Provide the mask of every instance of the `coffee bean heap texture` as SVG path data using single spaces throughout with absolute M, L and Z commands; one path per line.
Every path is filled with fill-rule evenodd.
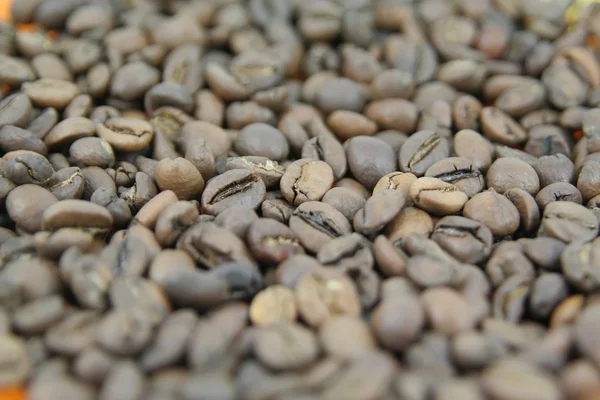
M 14 0 L 10 20 L 0 23 L 0 398 L 40 400 L 600 400 L 600 0 Z

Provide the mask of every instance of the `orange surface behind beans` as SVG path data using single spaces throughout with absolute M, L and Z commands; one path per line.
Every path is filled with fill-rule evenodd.
M 9 21 L 10 19 L 10 8 L 12 1 L 13 0 L 0 0 L 0 20 L 5 21 Z
M 9 388 L 4 388 L 0 389 L 0 400 L 27 400 L 28 398 L 25 389 L 18 387 L 13 387 Z M 7 2 L 3 2 L 3 4 L 5 3 Z

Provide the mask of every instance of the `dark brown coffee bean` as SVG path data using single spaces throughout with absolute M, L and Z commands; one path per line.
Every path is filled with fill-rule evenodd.
M 6 209 L 11 219 L 24 230 L 31 232 L 36 232 L 42 230 L 42 224 L 43 214 L 47 208 L 56 203 L 58 199 L 51 193 L 47 190 L 39 186 L 27 184 L 15 188 L 11 191 L 6 199 Z
M 235 145 L 235 149 L 240 155 L 244 156 L 248 155 L 255 156 L 260 156 L 279 161 L 287 157 L 289 150 L 289 146 L 285 137 L 280 131 L 273 127 L 263 123 L 251 124 L 241 130 Z
M 578 289 L 586 292 L 590 292 L 596 289 L 599 285 L 597 259 L 596 253 L 600 250 L 598 239 L 591 242 L 583 242 L 577 241 L 570 244 L 565 248 L 561 256 L 562 271 L 568 281 Z
M 254 260 L 242 240 L 237 237 L 234 233 L 211 222 L 205 222 L 194 225 L 184 232 L 177 242 L 177 247 L 187 251 L 197 263 L 201 263 L 206 269 L 214 269 L 223 264 L 235 261 L 254 265 Z
M 43 298 L 30 302 L 16 310 L 13 316 L 13 325 L 17 331 L 30 335 L 35 334 L 40 334 L 44 332 L 50 327 L 61 319 L 66 314 L 66 306 L 62 297 L 58 296 L 52 296 Z
M 289 225 L 296 235 L 301 244 L 308 250 L 315 253 L 325 244 L 329 241 L 337 237 L 343 236 L 351 232 L 351 228 L 350 224 L 344 215 L 328 204 L 313 201 L 309 201 L 301 204 L 293 213 L 290 218 Z
M 146 371 L 153 371 L 173 365 L 182 359 L 186 350 L 185 345 L 191 336 L 192 332 L 196 325 L 197 321 L 196 315 L 190 310 L 183 309 L 175 312 L 168 316 L 161 324 L 155 337 L 150 345 L 142 354 L 140 360 L 141 367 Z M 178 337 L 181 340 L 173 340 Z
M 559 269 L 561 255 L 565 247 L 564 243 L 557 239 L 551 238 L 536 238 L 524 243 L 523 250 L 527 257 L 537 265 L 547 270 L 555 270 Z
M 155 176 L 156 181 L 160 190 L 172 190 L 180 200 L 192 200 L 198 197 L 203 190 L 205 185 L 203 177 L 193 164 L 189 161 L 180 157 L 175 159 L 164 159 L 159 162 L 156 167 Z
M 508 115 L 499 109 L 492 107 L 485 107 L 481 112 L 481 121 L 483 134 L 492 140 L 505 145 L 514 145 L 519 144 L 527 140 L 527 132 L 515 121 Z
M 538 235 L 542 237 L 553 237 L 567 243 L 580 240 L 591 240 L 597 235 L 598 229 L 598 222 L 592 212 L 581 205 L 570 202 L 565 202 L 559 201 L 548 204 L 544 210 Z
M 392 299 L 385 300 L 375 309 L 371 315 L 371 321 L 374 332 L 379 342 L 387 349 L 394 351 L 400 351 L 405 349 L 414 341 L 425 325 L 425 314 L 422 305 L 418 298 L 408 295 L 403 295 Z M 397 310 L 404 310 L 399 314 Z
M 381 177 L 395 170 L 396 161 L 396 157 L 391 147 L 381 140 L 376 138 L 360 137 L 356 137 L 348 141 L 346 145 L 346 154 L 349 168 L 354 177 L 368 189 L 373 189 Z
M 105 229 L 110 228 L 113 223 L 113 219 L 110 213 L 105 208 L 93 203 L 81 200 L 63 200 L 47 208 L 44 212 L 42 218 L 42 227 L 46 230 L 55 230 L 65 227 L 75 227 Z
M 152 140 L 154 133 L 152 126 L 146 121 L 120 117 L 111 118 L 98 124 L 96 128 L 97 135 L 107 141 L 115 150 L 122 151 L 139 151 L 146 147 Z
M 32 110 L 32 105 L 31 101 L 27 95 L 23 93 L 15 93 L 3 99 L 0 103 L 0 126 L 9 125 L 13 125 L 19 127 L 26 127 L 30 120 L 30 114 Z
M 69 148 L 69 154 L 76 164 L 83 166 L 96 166 L 104 168 L 111 167 L 115 164 L 115 154 L 110 144 L 106 141 L 102 139 L 92 137 L 77 139 Z
M 547 273 L 539 276 L 533 283 L 529 299 L 529 309 L 536 318 L 548 318 L 554 309 L 560 302 L 566 298 L 569 292 L 566 281 L 560 274 L 554 273 Z
M 354 233 L 350 235 L 334 239 L 321 248 L 317 254 L 317 258 L 324 266 L 337 268 L 344 271 L 357 270 L 371 270 L 374 264 L 374 259 L 368 241 L 359 234 Z
M 42 155 L 47 155 L 47 148 L 43 141 L 37 137 L 30 131 L 10 125 L 7 125 L 0 129 L 0 148 L 6 152 L 9 152 L 19 150 L 24 150 L 36 152 Z
M 98 327 L 100 316 L 96 312 L 79 310 L 69 314 L 61 321 L 46 332 L 45 341 L 48 349 L 59 354 L 75 356 L 91 346 L 94 342 L 94 336 Z
M 524 190 L 533 195 L 537 193 L 540 187 L 539 178 L 535 170 L 528 164 L 518 159 L 507 157 L 496 160 L 491 166 L 486 175 L 488 186 L 499 193 L 503 194 L 508 190 L 514 188 L 519 188 Z
M 140 314 L 139 311 L 127 310 L 115 310 L 105 315 L 99 323 L 95 332 L 95 340 L 100 346 L 115 355 L 120 356 L 128 356 L 137 354 L 145 348 L 149 343 L 151 338 L 152 328 L 147 318 Z
M 461 261 L 472 264 L 477 264 L 487 259 L 490 255 L 493 240 L 493 236 L 490 230 L 484 225 L 478 222 L 463 217 L 453 216 L 449 216 L 441 219 L 436 225 L 432 233 L 431 238 L 439 244 L 442 248 Z
M 279 264 L 292 255 L 305 252 L 298 242 L 292 230 L 280 222 L 264 218 L 255 220 L 248 228 L 247 233 L 247 239 L 250 250 L 259 261 L 274 264 Z
M 322 199 L 322 202 L 331 205 L 343 214 L 348 220 L 352 220 L 354 216 L 365 204 L 365 199 L 353 191 L 349 189 L 338 187 L 334 187 L 326 192 Z
M 333 172 L 334 180 L 339 180 L 345 176 L 347 169 L 347 162 L 344 149 L 340 143 L 329 132 L 325 132 L 305 142 L 302 148 L 302 158 L 324 161 L 330 166 Z
M 93 136 L 96 131 L 96 128 L 93 122 L 89 119 L 81 117 L 73 117 L 64 120 L 55 125 L 44 138 L 44 141 L 48 148 L 59 147 L 65 146 L 70 144 L 76 140 L 81 138 Z
M 399 158 L 400 169 L 404 172 L 410 172 L 414 174 L 418 177 L 424 175 L 428 168 L 437 162 L 449 156 L 450 148 L 447 140 L 441 137 L 433 131 L 429 130 L 425 130 L 414 134 L 405 142 L 400 151 Z
M 456 213 L 461 210 L 469 198 L 465 193 L 459 190 L 456 186 L 436 178 L 423 177 L 418 179 L 411 184 L 409 191 L 409 195 L 413 203 L 418 207 L 433 214 L 442 216 Z
M 231 205 L 240 205 L 254 209 L 260 206 L 266 195 L 266 188 L 264 183 L 257 173 L 246 170 L 231 170 L 210 180 L 202 194 L 202 206 L 206 212 L 212 215 L 217 215 Z
M 478 193 L 483 189 L 485 184 L 483 175 L 481 173 L 469 159 L 458 157 L 451 157 L 439 161 L 431 166 L 426 172 L 425 176 L 439 179 L 443 181 L 454 185 L 459 189 L 471 197 Z
M 25 150 L 17 150 L 5 154 L 3 158 L 6 162 L 6 171 L 5 176 L 17 185 L 28 184 L 34 184 L 43 185 L 48 183 L 52 178 L 54 174 L 54 169 L 46 157 L 38 153 Z
M 466 217 L 482 223 L 488 227 L 494 235 L 502 236 L 514 233 L 519 227 L 519 223 L 520 219 L 518 209 L 508 199 L 492 190 L 490 190 L 476 195 L 464 204 L 464 208 L 463 215 Z M 490 213 L 486 210 L 497 210 L 493 213 Z
M 396 190 L 386 189 L 378 192 L 366 201 L 363 208 L 356 212 L 353 219 L 353 226 L 357 231 L 366 235 L 371 235 L 376 233 L 382 229 L 391 221 L 392 221 L 404 206 L 406 202 L 401 192 Z
M 528 233 L 535 231 L 539 227 L 540 219 L 540 210 L 533 196 L 524 190 L 519 188 L 511 188 L 503 194 L 514 204 L 520 216 L 520 222 L 519 229 Z
M 543 211 L 548 204 L 557 201 L 568 201 L 581 204 L 583 200 L 581 194 L 577 188 L 569 183 L 563 182 L 557 182 L 547 186 L 538 192 L 535 198 L 538 206 Z

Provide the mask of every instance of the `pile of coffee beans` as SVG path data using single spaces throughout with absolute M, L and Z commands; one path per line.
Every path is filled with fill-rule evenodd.
M 33 400 L 592 400 L 600 397 L 600 1 L 565 0 L 15 0 L 12 6 L 12 22 L 0 23 L 0 385 Z

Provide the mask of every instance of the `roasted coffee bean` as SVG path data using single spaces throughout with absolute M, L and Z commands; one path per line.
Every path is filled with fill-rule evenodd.
M 17 187 L 10 191 L 6 199 L 6 209 L 11 219 L 24 230 L 31 232 L 36 232 L 42 230 L 42 218 L 46 209 L 57 202 L 57 197 L 47 190 L 39 186 L 30 184 L 26 184 Z
M 399 154 L 399 159 L 400 169 L 404 172 L 410 172 L 419 177 L 424 175 L 428 168 L 437 162 L 449 156 L 450 149 L 447 139 L 441 137 L 433 131 L 429 130 L 425 130 L 413 134 L 403 145 Z
M 597 288 L 599 283 L 597 267 L 598 257 L 596 253 L 600 250 L 597 239 L 591 242 L 583 242 L 577 241 L 573 242 L 563 249 L 561 257 L 562 270 L 565 277 L 569 282 L 580 290 L 587 292 L 591 292 Z
M 255 256 L 260 261 L 271 264 L 278 264 L 294 254 L 304 253 L 303 249 L 298 242 L 293 231 L 281 222 L 263 218 L 256 220 L 249 225 L 247 231 L 247 240 L 250 250 Z
M 256 172 L 238 169 L 234 169 L 226 172 L 210 180 L 207 184 L 202 194 L 201 203 L 204 211 L 212 215 L 217 215 L 229 207 L 238 205 L 254 209 L 258 208 L 266 196 L 266 187 L 263 181 Z
M 563 0 L 343 1 L 251 0 L 247 2 L 152 1 L 14 0 L 0 27 L 0 268 L 0 386 L 36 400 L 51 399 L 336 399 L 592 399 L 600 394 L 599 353 L 594 337 L 599 325 L 597 255 L 600 215 L 600 64 L 597 59 L 598 11 L 594 5 Z
M 184 158 L 178 158 L 174 159 L 163 159 L 157 164 L 155 174 L 155 179 L 160 190 L 172 190 L 180 200 L 192 200 L 198 197 L 205 187 L 205 183 L 203 177 L 193 164 Z
M 570 202 L 557 201 L 547 205 L 543 213 L 538 236 L 553 237 L 567 243 L 580 240 L 590 240 L 597 236 L 598 230 L 598 222 L 592 212 L 581 205 Z
M 54 169 L 46 157 L 36 152 L 25 150 L 17 150 L 6 153 L 3 158 L 6 163 L 4 169 L 6 169 L 5 176 L 17 185 L 30 184 L 44 185 L 50 181 L 54 174 Z
M 513 234 L 519 227 L 520 219 L 518 209 L 508 199 L 492 190 L 490 190 L 476 195 L 464 204 L 464 211 L 463 215 L 466 217 L 482 223 L 488 227 L 494 235 L 502 236 Z M 497 210 L 491 213 L 486 210 Z
M 353 225 L 355 230 L 366 235 L 371 235 L 376 233 L 382 229 L 391 221 L 392 221 L 404 206 L 406 202 L 401 191 L 387 189 L 379 191 L 365 202 L 364 207 L 355 213 L 353 220 Z
M 241 130 L 239 135 L 233 146 L 237 153 L 243 156 L 259 156 L 278 161 L 282 160 L 287 158 L 289 151 L 289 146 L 285 137 L 279 130 L 269 125 L 262 123 L 255 123 L 247 126 Z
M 471 161 L 465 158 L 455 157 L 450 157 L 434 164 L 425 172 L 425 177 L 437 178 L 443 181 L 454 185 L 459 189 L 471 197 L 478 193 L 484 188 L 485 184 L 484 177 Z
M 493 236 L 491 231 L 486 226 L 479 222 L 467 218 L 455 216 L 449 216 L 441 219 L 436 225 L 431 235 L 431 239 L 437 242 L 442 248 L 461 261 L 472 264 L 477 264 L 487 259 L 490 255 L 493 241 Z
M 355 137 L 345 143 L 349 170 L 355 178 L 368 189 L 372 190 L 380 179 L 389 173 L 394 172 L 396 165 L 396 156 L 390 146 L 382 140 L 376 138 L 362 137 Z
M 151 143 L 154 133 L 154 129 L 148 122 L 131 118 L 115 117 L 99 123 L 96 127 L 96 131 L 99 137 L 103 138 L 110 146 L 119 151 L 138 151 L 143 149 Z
M 325 162 L 308 159 L 300 159 L 290 164 L 281 178 L 280 184 L 280 188 L 283 195 L 288 202 L 296 206 L 309 201 L 319 201 L 330 188 L 333 184 L 334 178 L 331 167 Z
M 332 206 L 342 213 L 348 220 L 352 220 L 354 216 L 365 204 L 365 199 L 355 192 L 349 189 L 341 187 L 334 187 L 326 192 L 321 201 Z
M 351 228 L 350 224 L 344 215 L 328 204 L 318 202 L 310 201 L 301 204 L 292 214 L 289 221 L 289 225 L 301 244 L 308 250 L 316 253 L 325 244 L 332 239 L 346 235 L 351 232 Z
M 301 318 L 309 325 L 313 327 L 318 327 L 329 318 L 334 315 L 346 315 L 355 316 L 360 313 L 360 305 L 357 291 L 351 280 L 342 273 L 332 270 L 319 269 L 308 273 L 298 281 L 295 289 L 296 303 Z
M 568 201 L 580 204 L 582 203 L 582 195 L 576 187 L 566 182 L 557 182 L 547 186 L 538 192 L 535 198 L 539 208 L 543 211 L 548 204 L 557 201 Z
M 418 179 L 411 184 L 409 191 L 409 195 L 413 203 L 418 207 L 435 215 L 446 215 L 453 214 L 461 210 L 469 198 L 465 193 L 461 191 L 454 185 L 445 182 L 440 179 L 424 177 Z
M 490 167 L 486 175 L 487 184 L 489 188 L 493 188 L 498 193 L 503 194 L 510 189 L 515 188 L 523 189 L 530 194 L 534 195 L 539 191 L 540 187 L 539 177 L 533 167 L 517 158 L 506 157 L 497 159 Z

